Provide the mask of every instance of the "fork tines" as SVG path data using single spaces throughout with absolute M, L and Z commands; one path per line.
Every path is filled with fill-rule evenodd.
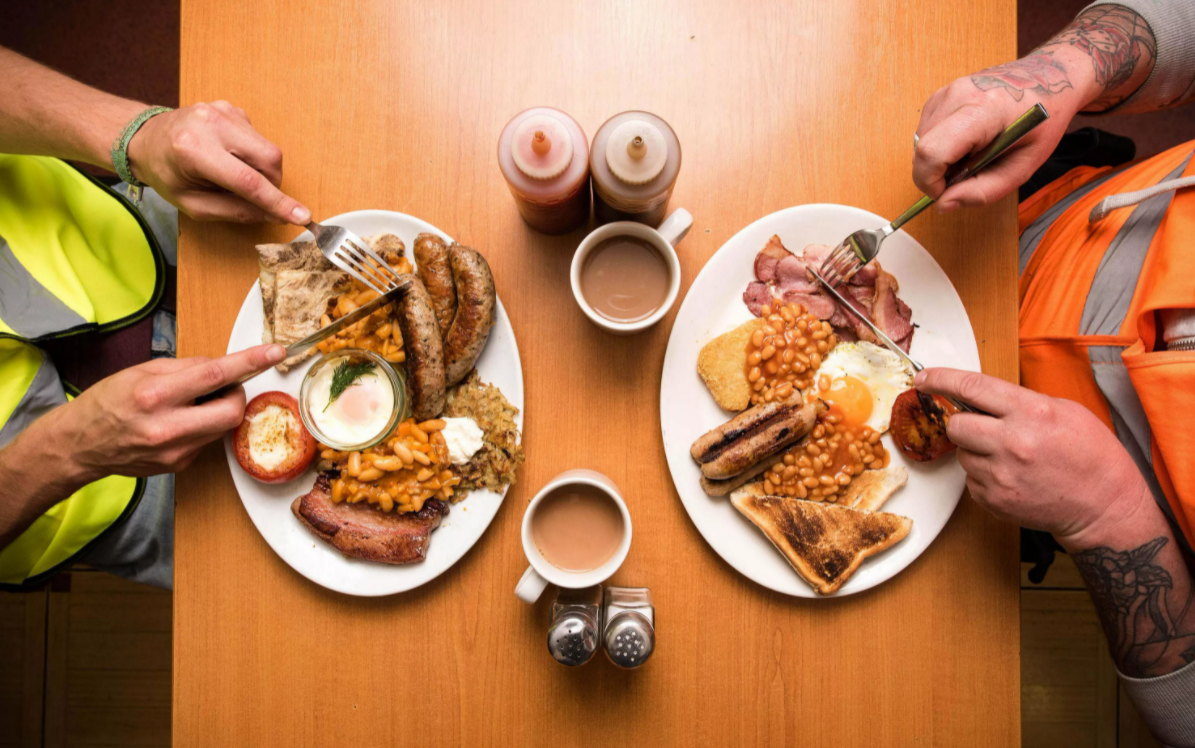
M 401 280 L 399 276 L 380 256 L 367 246 L 362 246 L 351 239 L 347 239 L 334 251 L 335 256 L 347 265 L 346 269 L 360 281 L 380 294 L 397 286 Z
M 835 287 L 849 280 L 858 270 L 860 266 L 858 258 L 847 242 L 838 245 L 822 264 L 819 273 L 826 282 Z

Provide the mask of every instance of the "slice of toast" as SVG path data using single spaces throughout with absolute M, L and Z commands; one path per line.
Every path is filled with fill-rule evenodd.
M 753 319 L 728 332 L 713 339 L 702 348 L 697 359 L 697 371 L 719 406 L 725 410 L 735 412 L 744 410 L 750 405 L 751 387 L 745 370 L 748 343 L 753 332 L 763 326 L 763 319 Z
M 896 466 L 875 470 L 865 470 L 860 474 L 853 477 L 851 481 L 839 494 L 838 504 L 869 512 L 878 511 L 891 495 L 907 483 L 908 474 L 905 468 Z
M 786 558 L 799 575 L 809 583 L 818 594 L 827 595 L 834 593 L 850 578 L 866 558 L 886 550 L 907 536 L 912 526 L 912 520 L 893 514 L 881 512 L 868 512 L 835 504 L 808 501 L 785 497 L 758 495 L 751 491 L 741 490 L 731 494 L 731 503 L 761 530 Z

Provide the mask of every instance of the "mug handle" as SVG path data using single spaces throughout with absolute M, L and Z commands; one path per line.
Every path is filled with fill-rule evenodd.
M 529 566 L 524 573 L 516 585 L 515 592 L 516 596 L 525 603 L 534 604 L 539 598 L 548 585 L 548 581 L 538 574 L 533 567 Z
M 656 229 L 668 243 L 674 246 L 684 238 L 693 224 L 693 218 L 690 212 L 683 208 L 678 208 Z

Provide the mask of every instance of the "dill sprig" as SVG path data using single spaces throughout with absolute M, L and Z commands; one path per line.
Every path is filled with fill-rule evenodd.
M 324 411 L 349 387 L 353 385 L 362 376 L 368 374 L 374 370 L 376 366 L 372 361 L 362 361 L 351 364 L 347 358 L 339 363 L 334 371 L 330 389 L 329 400 L 325 406 Z

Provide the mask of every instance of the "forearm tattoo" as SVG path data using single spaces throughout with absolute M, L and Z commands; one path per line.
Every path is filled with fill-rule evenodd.
M 1156 42 L 1147 22 L 1133 11 L 1122 6 L 1109 5 L 1092 8 L 1079 15 L 1069 26 L 1026 57 L 981 71 L 971 76 L 972 83 L 981 90 L 1001 88 L 1019 102 L 1027 91 L 1035 93 L 1043 99 L 1073 87 L 1065 67 L 1053 55 L 1058 47 L 1068 46 L 1083 52 L 1091 59 L 1097 83 L 1104 92 L 1088 106 L 1093 109 L 1107 109 L 1121 102 L 1134 92 L 1126 87 L 1139 65 L 1152 66 L 1156 55 Z
M 1023 98 L 1025 91 L 1035 92 L 1043 98 L 1073 87 L 1064 67 L 1055 60 L 1051 52 L 1036 51 L 1023 58 L 987 69 L 971 76 L 973 84 L 982 90 L 988 90 L 1001 87 L 1018 102 Z
M 1195 660 L 1195 626 L 1188 616 L 1194 599 L 1190 587 L 1183 600 L 1173 599 L 1173 579 L 1170 572 L 1153 561 L 1169 540 L 1163 535 L 1130 551 L 1117 551 L 1103 545 L 1071 555 L 1091 594 L 1115 660 L 1123 674 L 1134 677 L 1151 677 L 1174 671 Z
M 1131 78 L 1139 63 L 1153 64 L 1156 53 L 1156 41 L 1150 27 L 1142 17 L 1124 6 L 1106 5 L 1093 8 L 1081 14 L 1067 27 L 1043 46 L 1068 44 L 1085 53 L 1091 58 L 1096 81 L 1105 92 L 1091 104 L 1105 109 L 1121 102 L 1133 91 L 1119 91 Z

